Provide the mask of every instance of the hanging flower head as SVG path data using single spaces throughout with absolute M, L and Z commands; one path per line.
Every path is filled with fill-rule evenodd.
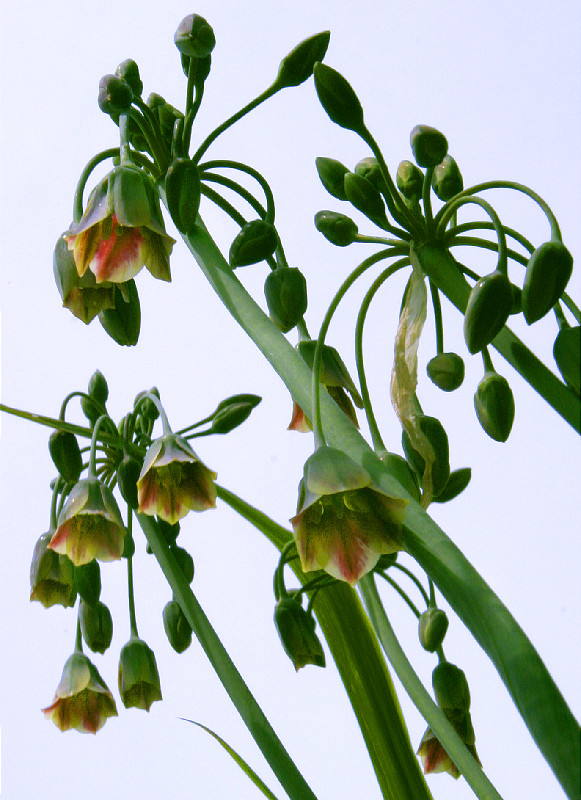
M 83 653 L 75 652 L 66 662 L 52 705 L 42 710 L 46 718 L 53 721 L 61 731 L 75 729 L 83 733 L 95 733 L 102 728 L 108 718 L 117 715 L 116 705 L 113 696 L 99 674 L 96 668 Z
M 94 274 L 97 285 L 105 282 L 122 283 L 131 279 L 145 266 L 154 277 L 166 281 L 170 280 L 169 256 L 175 241 L 166 233 L 158 199 L 153 182 L 144 171 L 130 164 L 122 164 L 111 171 L 95 188 L 91 194 L 85 211 L 80 221 L 72 225 L 64 235 L 69 249 L 73 251 L 74 260 L 80 278 L 89 269 Z
M 152 516 L 155 515 L 172 525 L 191 510 L 200 511 L 215 507 L 216 493 L 214 481 L 218 475 L 204 465 L 184 438 L 172 433 L 167 433 L 153 442 L 146 455 L 137 484 L 139 512 Z
M 77 595 L 74 580 L 74 570 L 72 562 L 65 556 L 60 555 L 48 548 L 49 544 L 54 533 L 54 529 L 40 536 L 35 546 L 30 569 L 30 600 L 39 602 L 46 608 L 59 604 L 65 607 L 74 607 Z
M 336 578 L 355 585 L 359 579 L 373 568 L 381 555 L 396 552 L 402 548 L 402 525 L 406 500 L 389 496 L 374 484 L 368 472 L 353 461 L 344 452 L 322 445 L 306 462 L 300 487 L 297 514 L 291 521 L 303 571 L 323 569 Z
M 149 711 L 151 704 L 155 701 L 162 699 L 159 675 L 154 654 L 145 642 L 136 637 L 132 637 L 128 643 L 121 650 L 118 672 L 119 691 L 123 702 L 126 708 L 134 707 Z
M 75 566 L 86 564 L 96 558 L 101 561 L 110 561 L 120 559 L 124 547 L 125 530 L 119 509 L 111 490 L 97 478 L 91 477 L 78 482 L 72 490 L 58 518 L 57 527 L 48 547 L 58 553 L 68 556 Z

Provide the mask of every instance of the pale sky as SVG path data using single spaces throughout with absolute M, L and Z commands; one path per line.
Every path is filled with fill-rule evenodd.
M 157 385 L 174 429 L 210 414 L 220 400 L 239 391 L 257 393 L 265 399 L 242 428 L 226 437 L 201 440 L 195 448 L 225 486 L 285 524 L 295 511 L 297 486 L 313 437 L 286 431 L 292 407 L 287 390 L 225 311 L 180 240 L 172 256 L 172 284 L 162 285 L 143 271 L 138 277 L 143 327 L 137 348 L 118 348 L 96 322 L 86 327 L 61 307 L 52 272 L 53 244 L 71 222 L 73 193 L 80 171 L 94 153 L 118 144 L 117 129 L 96 105 L 99 79 L 128 57 L 138 61 L 145 89 L 182 108 L 186 83 L 172 38 L 181 18 L 194 11 L 207 18 L 217 35 L 212 70 L 192 138 L 194 144 L 273 81 L 281 58 L 305 37 L 328 28 L 332 34 L 326 62 L 350 80 L 393 175 L 400 160 L 410 158 L 409 131 L 420 122 L 442 129 L 468 185 L 495 178 L 525 182 L 546 199 L 558 218 L 565 243 L 574 256 L 581 250 L 578 209 L 580 180 L 580 9 L 572 2 L 373 2 L 202 2 L 196 9 L 176 0 L 146 5 L 131 0 L 41 4 L 24 1 L 1 8 L 1 49 L 2 403 L 57 417 L 61 401 L 100 368 L 110 384 L 109 412 L 118 420 L 131 408 L 136 393 Z M 117 655 L 129 636 L 124 564 L 102 565 L 103 599 L 111 608 L 115 626 L 112 646 L 103 657 L 88 653 L 117 698 L 118 714 L 95 737 L 59 732 L 39 710 L 51 703 L 64 663 L 74 647 L 75 611 L 29 603 L 29 565 L 35 541 L 48 528 L 52 466 L 47 447 L 49 430 L 3 416 L 0 450 L 3 543 L 0 709 L 3 798 L 33 798 L 172 797 L 176 800 L 255 799 L 258 791 L 211 738 L 178 718 L 191 717 L 215 730 L 242 754 L 280 799 L 284 795 L 196 643 L 179 657 L 165 640 L 160 613 L 172 594 L 138 532 L 135 587 L 139 631 L 156 653 L 164 699 L 146 712 L 124 709 L 117 693 Z M 517 407 L 513 432 L 504 446 L 487 439 L 475 419 L 472 396 L 482 373 L 481 358 L 467 356 L 460 316 L 444 303 L 446 347 L 466 357 L 466 380 L 458 393 L 443 396 L 425 377 L 425 364 L 436 351 L 430 315 L 420 349 L 419 396 L 425 411 L 441 419 L 449 435 L 452 468 L 472 466 L 470 489 L 448 506 L 431 506 L 432 515 L 503 600 L 534 644 L 578 719 L 581 714 L 579 682 L 579 437 L 494 353 L 494 365 L 511 383 Z M 381 797 L 359 731 L 328 651 L 326 670 L 308 667 L 296 674 L 280 645 L 272 620 L 276 550 L 221 503 L 216 511 L 186 517 L 180 537 L 195 561 L 194 592 L 273 726 L 320 800 Z M 245 161 L 263 172 L 276 194 L 277 224 L 290 265 L 304 270 L 310 291 L 306 322 L 314 335 L 335 289 L 372 247 L 332 248 L 312 226 L 318 209 L 345 210 L 323 190 L 314 169 L 315 156 L 334 157 L 350 167 L 370 153 L 362 142 L 326 119 L 311 81 L 279 95 L 216 141 L 207 156 Z M 505 800 L 533 797 L 557 800 L 565 795 L 529 736 L 497 673 L 452 612 L 445 655 L 465 671 L 470 687 L 477 749 L 487 775 Z M 372 308 L 365 339 L 371 393 L 386 443 L 400 453 L 400 428 L 389 401 L 389 379 L 403 277 Z M 420 649 L 413 616 L 387 587 L 382 592 L 389 615 L 415 668 L 428 685 L 435 659 Z M 539 244 L 549 238 L 549 224 L 538 209 L 520 196 L 490 195 L 503 220 Z M 363 283 L 332 324 L 328 337 L 354 373 L 353 330 Z M 549 317 L 530 329 L 517 323 L 514 330 L 550 364 L 556 323 Z M 435 800 L 466 800 L 473 796 L 465 781 L 439 774 L 428 781 Z M 209 228 L 226 253 L 236 227 L 201 207 Z M 265 264 L 240 271 L 241 280 L 261 304 Z M 426 725 L 401 691 L 400 700 L 416 748 Z M 579 301 L 581 282 L 576 274 L 567 291 Z M 361 232 L 376 233 L 355 211 Z M 494 269 L 493 253 L 475 267 Z

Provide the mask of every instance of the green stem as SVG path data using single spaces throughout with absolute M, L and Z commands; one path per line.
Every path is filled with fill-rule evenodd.
M 509 328 L 505 326 L 492 342 L 493 346 L 565 421 L 581 435 L 581 402 L 574 392 L 561 381 L 531 352 Z M 448 251 L 436 245 L 425 244 L 411 250 L 411 259 L 417 258 L 422 269 L 457 308 L 463 314 L 466 308 L 470 287 L 456 262 Z
M 315 612 L 354 710 L 385 800 L 429 800 L 431 796 L 412 748 L 392 681 L 379 647 L 378 642 L 356 592 L 343 582 L 336 582 L 317 594 Z M 254 525 L 281 551 L 292 539 L 290 532 L 225 488 L 217 486 L 217 495 L 238 513 Z M 303 585 L 309 580 L 294 560 L 290 565 Z
M 255 179 L 261 187 L 265 195 L 266 203 L 266 217 L 267 221 L 274 222 L 275 216 L 275 203 L 272 191 L 268 183 L 259 171 L 241 162 L 226 160 L 213 160 L 199 165 L 200 172 L 204 172 L 210 169 L 219 168 L 227 168 L 244 172 Z
M 448 221 L 460 206 L 470 203 L 478 205 L 490 216 L 493 225 L 497 236 L 498 246 L 498 259 L 497 270 L 507 275 L 507 249 L 505 232 L 501 222 L 494 208 L 488 203 L 480 198 L 468 196 L 469 197 L 455 196 L 457 197 L 446 206 L 446 212 L 441 216 L 436 229 L 436 235 L 440 234 L 443 235 Z
M 73 205 L 73 219 L 76 224 L 81 220 L 83 213 L 83 195 L 85 186 L 92 172 L 99 163 L 109 158 L 119 157 L 120 149 L 118 148 L 110 148 L 95 155 L 85 166 L 78 181 L 74 196 Z
M 397 592 L 417 618 L 421 617 L 420 616 L 420 612 L 413 602 L 409 597 L 405 591 L 399 586 L 396 581 L 384 573 L 378 573 L 379 577 L 380 577 L 388 583 Z
M 239 673 L 194 595 L 155 520 L 143 514 L 136 515 L 153 553 L 202 648 L 245 724 L 291 800 L 317 800 L 280 741 Z
M 128 601 L 131 638 L 139 638 L 136 620 L 134 593 L 133 570 L 132 555 L 131 555 L 133 539 L 132 536 L 132 524 L 133 512 L 131 508 L 128 508 L 128 516 L 126 537 L 128 541 L 129 554 L 127 557 L 127 573 L 128 595 Z
M 436 736 L 443 744 L 450 757 L 480 800 L 502 800 L 499 795 L 443 713 L 434 702 L 424 687 L 402 649 L 388 619 L 381 601 L 372 575 L 367 575 L 359 583 L 360 590 L 374 629 L 393 668 L 412 700 Z

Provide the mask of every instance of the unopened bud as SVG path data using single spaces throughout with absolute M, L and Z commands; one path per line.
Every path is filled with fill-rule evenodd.
M 442 162 L 447 153 L 448 145 L 446 138 L 441 132 L 427 125 L 416 125 L 410 135 L 410 142 L 413 154 L 417 164 L 421 167 L 435 167 Z
M 174 36 L 174 42 L 179 51 L 188 57 L 203 58 L 209 55 L 212 51 L 216 43 L 214 31 L 207 21 L 202 17 L 196 14 L 191 14 L 184 18 L 178 27 Z
M 254 220 L 244 225 L 232 243 L 229 253 L 229 264 L 233 268 L 255 264 L 272 256 L 278 244 L 278 236 L 273 225 L 263 220 Z
M 435 607 L 430 607 L 420 615 L 419 622 L 419 637 L 422 647 L 429 652 L 434 652 L 441 646 L 448 628 L 448 618 L 443 610 Z
M 441 200 L 445 202 L 449 200 L 463 190 L 463 180 L 459 169 L 454 159 L 450 156 L 446 155 L 441 163 L 435 167 L 432 178 L 432 186 L 437 197 Z
M 405 199 L 412 201 L 418 200 L 422 195 L 424 176 L 417 166 L 410 161 L 404 160 L 399 164 L 396 175 L 396 179 L 397 187 Z
M 163 623 L 165 632 L 169 642 L 172 647 L 176 652 L 181 653 L 185 651 L 190 645 L 192 640 L 192 629 L 187 620 L 180 605 L 175 599 L 166 604 L 163 610 Z
M 76 483 L 80 476 L 83 464 L 80 449 L 75 435 L 69 432 L 56 430 L 51 435 L 49 439 L 49 451 L 52 459 L 60 474 L 66 482 Z
M 533 252 L 527 264 L 522 295 L 522 308 L 526 320 L 529 325 L 540 319 L 552 308 L 562 295 L 571 276 L 573 265 L 573 258 L 565 246 L 559 241 L 550 241 L 543 244 Z
M 510 282 L 505 273 L 496 270 L 477 281 L 470 293 L 465 311 L 464 324 L 464 334 L 467 347 L 470 353 L 474 354 L 484 349 L 496 336 L 505 324 L 511 312 L 513 303 L 513 295 Z
M 504 442 L 508 439 L 514 419 L 515 409 L 514 398 L 507 380 L 502 376 L 493 371 L 487 371 L 479 384 L 474 397 L 474 404 L 478 420 L 486 433 L 495 441 Z
M 107 606 L 101 602 L 92 605 L 81 599 L 79 611 L 79 617 L 82 635 L 84 640 L 89 648 L 94 652 L 104 653 L 111 644 L 113 632 L 113 624 L 111 614 Z
M 456 390 L 463 383 L 465 371 L 464 363 L 461 357 L 454 353 L 440 353 L 430 360 L 427 365 L 427 374 L 435 385 L 442 390 L 448 392 Z
M 284 333 L 291 330 L 302 320 L 307 308 L 307 288 L 305 276 L 296 268 L 281 267 L 270 272 L 265 281 L 264 290 L 270 317 L 277 327 Z
M 358 228 L 354 221 L 348 216 L 336 212 L 325 210 L 315 213 L 315 226 L 319 232 L 323 234 L 328 241 L 337 246 L 344 247 L 354 242 L 358 234 Z

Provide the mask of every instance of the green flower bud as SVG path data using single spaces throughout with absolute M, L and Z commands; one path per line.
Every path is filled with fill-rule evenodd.
M 424 176 L 417 166 L 410 161 L 404 160 L 399 164 L 396 175 L 396 179 L 397 187 L 405 199 L 412 201 L 418 200 L 422 195 Z
M 40 536 L 35 546 L 30 569 L 30 600 L 40 602 L 46 609 L 56 604 L 71 608 L 75 604 L 77 593 L 74 583 L 74 566 L 68 557 L 59 554 L 48 547 L 54 533 L 54 529 Z
M 433 496 L 437 496 L 444 488 L 450 476 L 448 437 L 441 423 L 436 418 L 428 416 L 421 416 L 419 420 L 419 427 L 430 443 L 435 455 L 431 470 L 431 475 Z M 425 470 L 425 459 L 412 446 L 411 441 L 405 429 L 402 433 L 402 445 L 406 459 L 421 479 Z
M 497 270 L 477 281 L 470 293 L 466 308 L 464 320 L 464 334 L 467 347 L 471 355 L 479 352 L 491 342 L 504 326 L 512 310 L 513 296 L 511 285 L 507 275 Z
M 461 468 L 451 472 L 449 478 L 441 492 L 437 496 L 433 498 L 433 502 L 443 503 L 451 500 L 458 496 L 469 484 L 471 477 L 471 468 Z
M 274 614 L 274 620 L 284 651 L 293 663 L 296 671 L 308 664 L 325 667 L 325 655 L 321 644 L 315 632 L 315 619 L 302 606 L 299 601 L 290 596 L 284 596 L 277 602 Z
M 185 579 L 189 584 L 193 581 L 195 569 L 192 556 L 185 549 L 175 545 L 172 545 L 171 551 L 179 566 Z
M 212 51 L 216 43 L 214 31 L 207 21 L 202 17 L 196 14 L 191 14 L 184 18 L 179 25 L 174 36 L 174 42 L 179 51 L 185 56 L 197 58 L 203 58 L 209 55 Z
M 410 142 L 413 154 L 417 164 L 423 168 L 435 167 L 442 162 L 447 153 L 448 145 L 446 138 L 441 132 L 427 125 L 416 125 L 410 135 Z
M 139 337 L 141 318 L 140 303 L 135 281 L 132 279 L 124 284 L 115 285 L 114 308 L 102 310 L 99 314 L 99 320 L 102 326 L 109 336 L 120 345 L 129 346 L 135 345 Z M 122 292 L 121 286 L 125 287 Z
M 322 63 L 317 63 L 314 68 L 315 87 L 321 104 L 331 120 L 340 126 L 360 134 L 365 134 L 366 130 L 363 119 L 363 110 L 357 96 L 348 82 L 340 73 Z
M 479 384 L 474 397 L 474 404 L 478 420 L 486 433 L 495 441 L 504 442 L 508 439 L 514 419 L 515 409 L 513 394 L 507 381 L 504 377 L 493 371 L 487 371 Z
M 351 396 L 355 405 L 359 408 L 363 408 L 363 401 L 339 353 L 335 348 L 328 345 L 323 345 L 320 373 L 320 382 L 327 388 L 339 387 L 347 390 Z M 315 352 L 317 344 L 316 340 L 302 340 L 297 346 L 299 353 L 310 369 L 313 369 Z
M 358 228 L 354 221 L 349 217 L 339 213 L 326 210 L 322 210 L 315 214 L 315 226 L 319 232 L 323 234 L 328 241 L 337 246 L 344 247 L 354 242 L 358 234 Z
M 88 386 L 88 394 L 98 403 L 102 406 L 105 407 L 109 394 L 108 386 L 106 380 L 103 375 L 99 370 L 96 370 L 90 378 Z
M 470 694 L 468 684 L 464 672 L 456 666 L 448 662 L 442 662 L 435 667 L 432 674 L 432 683 L 437 703 L 447 716 L 451 713 L 468 713 L 470 706 Z
M 513 284 L 511 284 L 513 299 L 512 306 L 510 314 L 513 315 L 520 313 L 522 310 L 522 290 L 518 287 Z
M 177 159 L 168 169 L 165 180 L 165 187 L 167 206 L 173 221 L 179 231 L 184 234 L 189 234 L 193 229 L 197 218 L 201 194 L 201 185 L 197 167 L 190 159 Z
M 281 267 L 270 272 L 265 281 L 264 291 L 269 311 L 270 318 L 283 333 L 287 333 L 299 323 L 307 309 L 307 290 L 306 281 L 302 273 L 296 268 Z
M 192 630 L 179 604 L 175 599 L 166 604 L 163 610 L 163 623 L 165 632 L 169 642 L 172 647 L 176 652 L 181 653 L 185 651 L 190 645 L 192 640 Z
M 385 204 L 379 192 L 371 182 L 358 174 L 347 172 L 344 179 L 345 194 L 352 205 L 373 221 L 377 223 L 382 223 L 386 221 Z
M 180 526 L 179 521 L 171 525 L 166 521 L 157 516 L 156 520 L 160 532 L 164 537 L 171 549 L 175 544 L 180 531 Z M 148 543 L 146 547 L 146 552 L 151 555 L 152 551 Z
M 133 98 L 133 94 L 130 84 L 118 76 L 109 74 L 101 78 L 99 85 L 98 102 L 100 109 L 105 113 L 118 118 L 120 114 L 124 113 L 130 108 Z
M 240 425 L 247 419 L 254 408 L 261 402 L 261 398 L 255 395 L 249 394 L 239 394 L 226 399 L 219 404 L 214 414 L 211 425 L 212 433 L 224 434 L 229 432 Z
M 581 394 L 581 326 L 572 327 L 565 325 L 560 330 L 555 340 L 553 348 L 553 355 L 558 368 L 564 380 L 577 394 Z
M 95 559 L 84 565 L 74 567 L 74 582 L 76 590 L 81 598 L 90 605 L 94 606 L 99 602 L 101 587 L 100 567 L 98 561 Z
M 323 59 L 328 47 L 331 32 L 325 31 L 310 37 L 298 44 L 281 62 L 277 78 L 274 85 L 277 89 L 300 85 L 312 75 L 315 64 Z
M 113 629 L 113 624 L 111 614 L 107 606 L 101 602 L 93 605 L 81 600 L 79 611 L 79 619 L 83 638 L 89 648 L 94 652 L 98 652 L 102 654 L 108 649 L 112 641 Z
M 145 642 L 133 636 L 128 643 L 121 649 L 118 676 L 119 691 L 125 708 L 134 707 L 149 711 L 151 704 L 155 701 L 162 699 L 159 675 L 154 654 Z
M 419 483 L 416 473 L 402 456 L 389 452 L 385 452 L 380 457 L 380 459 L 390 472 L 418 502 L 420 498 Z
M 134 410 L 139 406 L 139 410 L 142 415 L 152 422 L 154 422 L 159 416 L 159 411 L 155 403 L 149 398 L 142 399 L 148 394 L 152 394 L 160 400 L 160 394 L 157 387 L 153 387 L 148 391 L 142 391 L 137 394 L 134 401 Z
M 143 89 L 143 84 L 140 78 L 139 69 L 137 63 L 131 59 L 127 59 L 119 64 L 115 72 L 115 75 L 127 83 L 135 96 L 141 96 Z
M 278 244 L 278 236 L 273 225 L 263 220 L 258 219 L 245 224 L 232 243 L 229 253 L 229 264 L 233 268 L 255 264 L 272 256 Z
M 454 159 L 450 156 L 446 155 L 440 164 L 435 167 L 432 178 L 432 188 L 439 199 L 445 202 L 449 200 L 463 190 L 463 180 L 459 169 Z
M 319 177 L 325 188 L 332 196 L 340 200 L 347 200 L 344 187 L 344 177 L 350 171 L 342 163 L 336 160 L 324 157 L 317 157 L 315 161 L 316 167 Z
M 440 353 L 430 360 L 427 365 L 427 374 L 435 385 L 443 391 L 450 392 L 456 390 L 463 383 L 465 371 L 464 363 L 461 357 L 453 352 L 448 353 Z
M 70 432 L 55 430 L 49 438 L 49 451 L 52 459 L 60 474 L 66 482 L 76 483 L 80 476 L 83 464 L 80 449 L 75 435 Z
M 529 325 L 543 317 L 555 304 L 562 295 L 571 276 L 573 265 L 573 258 L 562 242 L 553 240 L 543 244 L 533 252 L 527 264 L 522 295 L 522 307 L 526 320 Z
M 447 616 L 443 610 L 435 607 L 429 607 L 425 612 L 420 615 L 419 622 L 419 637 L 422 647 L 429 652 L 435 652 L 442 644 L 449 624 Z
M 117 483 L 122 497 L 129 507 L 135 510 L 138 508 L 137 481 L 139 478 L 142 466 L 142 462 L 130 455 L 126 454 L 123 459 L 117 470 Z
M 366 157 L 358 162 L 354 168 L 353 172 L 369 181 L 378 191 L 382 191 L 386 189 L 386 184 L 380 168 L 379 163 L 375 157 Z

